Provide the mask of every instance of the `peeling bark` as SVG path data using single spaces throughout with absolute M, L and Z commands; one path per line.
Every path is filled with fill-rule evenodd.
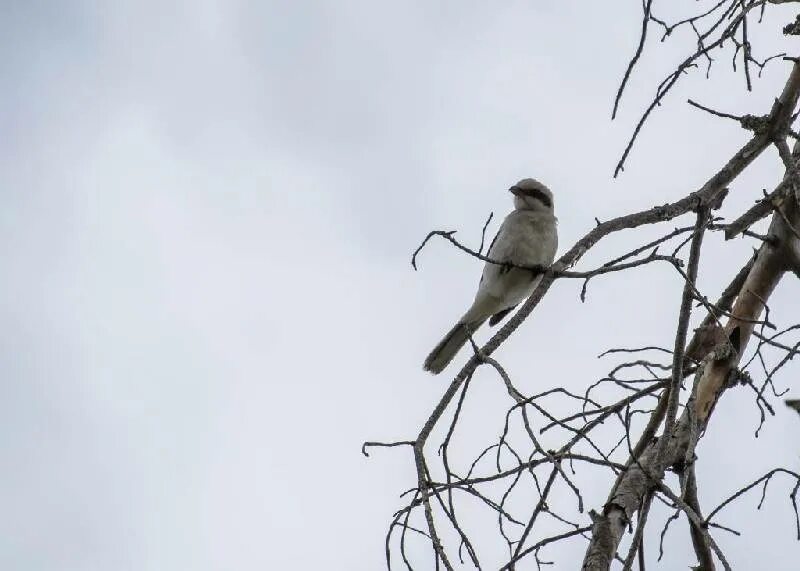
M 733 303 L 730 317 L 724 327 L 725 340 L 706 356 L 696 373 L 691 397 L 672 430 L 664 429 L 670 440 L 662 446 L 656 438 L 650 441 L 640 456 L 631 459 L 625 472 L 619 477 L 604 506 L 602 514 L 596 516 L 592 530 L 592 536 L 582 567 L 583 571 L 605 571 L 609 569 L 622 536 L 645 496 L 654 486 L 654 482 L 660 483 L 666 470 L 671 468 L 680 471 L 693 461 L 695 446 L 711 415 L 716 402 L 727 387 L 727 381 L 739 362 L 759 318 L 771 294 L 790 265 L 791 255 L 797 248 L 796 228 L 800 227 L 800 209 L 794 200 L 779 212 L 774 213 L 769 232 L 778 238 L 776 244 L 765 242 L 761 247 Z M 770 137 L 773 141 L 785 127 L 781 127 L 795 108 L 800 92 L 800 65 L 796 62 L 787 83 L 770 116 L 773 123 Z M 703 346 L 702 340 L 696 338 L 715 328 L 698 329 L 689 346 L 693 348 Z M 795 146 L 793 157 L 797 169 L 800 146 L 800 141 Z

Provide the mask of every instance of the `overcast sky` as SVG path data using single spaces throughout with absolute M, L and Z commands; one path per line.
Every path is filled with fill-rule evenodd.
M 413 438 L 450 380 L 422 373 L 422 358 L 470 302 L 481 265 L 442 243 L 431 244 L 413 273 L 409 256 L 430 228 L 459 229 L 464 240 L 475 245 L 487 214 L 504 215 L 512 207 L 506 188 L 522 177 L 534 176 L 554 189 L 562 252 L 600 220 L 678 198 L 702 184 L 748 136 L 734 124 L 705 116 L 685 105 L 686 96 L 733 113 L 763 113 L 786 78 L 788 65 L 775 61 L 749 95 L 721 53 L 709 83 L 698 73 L 687 78 L 649 122 L 619 180 L 610 175 L 634 123 L 659 81 L 694 40 L 689 33 L 659 45 L 655 33 L 627 94 L 618 122 L 609 121 L 614 92 L 638 38 L 639 3 L 519 1 L 498 2 L 266 1 L 7 1 L 0 3 L 0 336 L 0 568 L 29 571 L 342 569 L 369 571 L 382 568 L 385 526 L 416 478 L 408 449 L 377 450 L 369 460 L 360 454 L 361 441 Z M 672 345 L 681 282 L 667 266 L 594 279 L 585 305 L 578 298 L 580 283 L 559 281 L 529 321 L 496 353 L 526 393 L 560 385 L 579 392 L 610 368 L 594 357 L 611 346 Z M 726 395 L 699 450 L 700 500 L 708 507 L 775 465 L 799 469 L 798 417 L 780 405 L 757 441 L 752 436 L 759 417 L 751 395 L 741 388 Z M 792 486 L 785 480 L 772 482 L 765 509 L 750 496 L 721 519 L 746 535 L 714 534 L 737 569 L 794 569 L 800 553 L 787 496 Z M 746 257 L 754 242 L 707 238 L 700 287 L 713 299 Z M 721 214 L 733 218 L 782 176 L 779 162 L 770 150 L 735 184 Z M 471 433 L 479 449 L 496 438 L 508 397 L 489 373 L 478 377 L 486 409 Z M 786 279 L 773 297 L 773 321 L 789 326 L 798 293 L 797 280 Z M 582 262 L 586 268 L 655 234 L 646 232 L 608 239 Z M 753 28 L 754 39 L 767 38 L 759 58 L 782 49 L 775 32 L 793 17 L 786 11 Z M 670 532 L 673 569 L 694 563 L 683 520 Z M 549 553 L 567 568 L 577 565 L 586 544 L 575 542 Z M 611 481 L 587 482 L 586 507 L 600 508 Z M 786 369 L 777 386 L 797 393 L 797 367 Z M 429 549 L 420 543 L 411 549 L 425 569 Z

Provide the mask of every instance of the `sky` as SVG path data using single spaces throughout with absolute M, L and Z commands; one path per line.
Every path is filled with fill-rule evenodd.
M 423 374 L 421 360 L 472 299 L 481 264 L 441 242 L 428 245 L 414 273 L 409 257 L 429 229 L 454 229 L 473 246 L 490 211 L 498 221 L 512 207 L 507 187 L 531 175 L 553 188 L 562 253 L 600 220 L 677 199 L 703 184 L 748 137 L 736 124 L 702 114 L 684 103 L 687 97 L 732 113 L 764 113 L 787 76 L 788 64 L 773 61 L 749 94 L 722 53 L 706 82 L 702 70 L 687 76 L 647 124 L 620 178 L 612 178 L 614 166 L 640 113 L 659 83 L 694 41 L 688 30 L 661 44 L 653 33 L 615 121 L 609 120 L 614 93 L 639 37 L 639 3 L 419 1 L 32 1 L 0 3 L 0 352 L 0 568 L 30 571 L 281 569 L 375 570 L 384 567 L 384 536 L 392 513 L 416 478 L 409 449 L 360 451 L 362 441 L 413 439 L 451 379 Z M 582 304 L 578 282 L 558 281 L 527 323 L 496 353 L 526 394 L 558 386 L 581 392 L 611 367 L 595 356 L 612 346 L 672 345 L 682 283 L 665 265 L 594 279 Z M 709 507 L 776 465 L 800 470 L 796 441 L 800 419 L 779 403 L 757 440 L 758 411 L 746 389 L 727 393 L 697 453 L 700 500 Z M 755 492 L 722 518 L 745 535 L 714 534 L 735 568 L 792 569 L 800 554 L 787 495 L 794 483 L 776 479 L 761 510 Z M 489 372 L 479 373 L 471 425 L 457 445 L 460 459 L 496 438 L 509 398 Z M 714 299 L 757 243 L 712 235 L 705 242 L 699 287 Z M 779 161 L 770 149 L 733 186 L 720 215 L 733 219 L 782 177 Z M 584 270 L 689 220 L 684 218 L 660 229 L 624 233 L 604 241 L 580 263 Z M 788 48 L 775 31 L 794 18 L 791 9 L 773 9 L 751 31 L 759 58 Z M 668 535 L 669 568 L 685 568 L 694 561 L 683 520 Z M 791 325 L 798 282 L 786 278 L 770 302 L 775 322 Z M 586 506 L 600 509 L 611 482 L 608 477 L 584 481 Z M 576 541 L 548 552 L 567 568 L 576 567 L 586 546 Z M 776 384 L 797 397 L 797 365 L 791 365 Z M 410 551 L 426 569 L 430 549 L 418 542 Z M 655 510 L 656 536 L 668 512 Z M 553 502 L 573 503 L 565 488 Z M 674 15 L 697 6 L 684 0 Z

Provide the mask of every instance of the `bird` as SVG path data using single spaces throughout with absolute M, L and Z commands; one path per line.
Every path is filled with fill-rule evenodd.
M 423 369 L 433 374 L 439 374 L 444 370 L 475 331 L 488 319 L 490 326 L 494 326 L 531 294 L 541 279 L 541 274 L 515 266 L 538 266 L 549 267 L 554 260 L 558 244 L 557 231 L 557 219 L 554 214 L 553 194 L 547 186 L 532 178 L 524 178 L 508 189 L 513 195 L 514 209 L 503 221 L 487 252 L 488 258 L 497 263 L 486 262 L 473 303 L 455 325 L 434 348 L 424 361 Z

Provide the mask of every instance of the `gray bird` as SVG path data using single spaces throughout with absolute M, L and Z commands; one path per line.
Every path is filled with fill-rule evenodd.
M 487 255 L 493 260 L 516 265 L 540 265 L 546 267 L 552 265 L 557 248 L 557 220 L 554 213 L 552 192 L 544 185 L 530 177 L 520 181 L 509 189 L 514 196 L 514 210 L 505 218 L 489 248 Z M 497 323 L 533 292 L 542 277 L 529 270 L 486 262 L 473 304 L 455 325 L 436 346 L 424 361 L 423 369 L 437 375 L 446 367 L 473 333 L 488 319 L 491 327 Z

